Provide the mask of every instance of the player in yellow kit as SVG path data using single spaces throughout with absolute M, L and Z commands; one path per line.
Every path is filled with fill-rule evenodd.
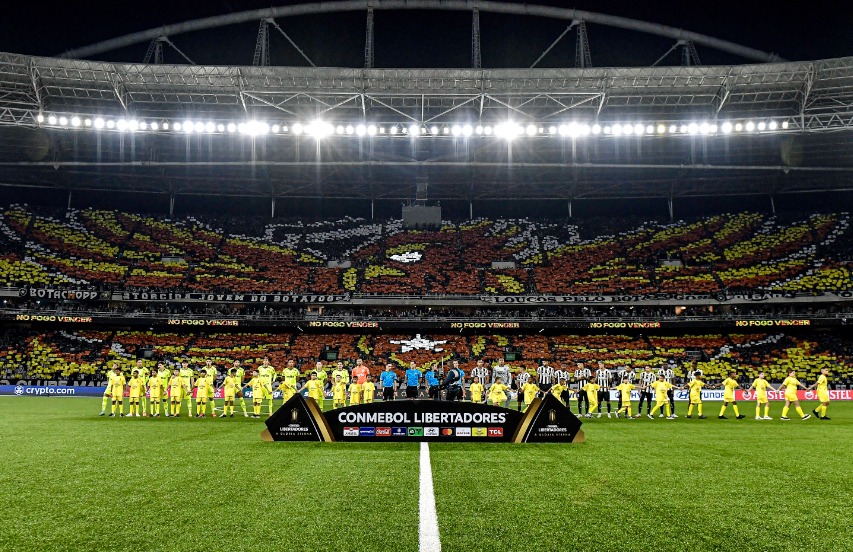
M 362 390 L 362 386 L 359 384 L 357 379 L 353 378 L 349 386 L 350 406 L 358 405 L 361 404 Z
M 705 384 L 702 373 L 696 373 L 694 380 L 688 383 L 687 387 L 689 390 L 689 404 L 687 418 L 692 418 L 694 406 L 697 408 L 698 419 L 706 419 L 707 417 L 703 415 L 703 408 L 701 391 Z
M 283 402 L 286 402 L 291 399 L 296 392 L 298 379 L 300 375 L 299 370 L 295 368 L 295 364 L 293 360 L 288 360 L 286 368 L 281 371 L 282 381 L 279 387 L 282 393 Z
M 227 376 L 224 379 L 220 389 L 223 393 L 224 405 L 222 418 L 228 417 L 230 408 L 230 417 L 234 417 L 234 408 L 235 396 L 239 385 L 237 379 L 237 369 L 231 369 Z
M 167 400 L 169 392 L 169 388 L 170 372 L 163 363 L 158 363 L 156 376 L 160 381 L 160 391 L 161 389 L 160 401 L 163 408 L 164 414 L 165 417 L 169 417 L 170 413 L 169 405 L 167 404 Z M 149 407 L 150 405 L 150 398 L 149 400 Z M 159 413 L 159 406 L 158 411 Z
M 120 418 L 124 416 L 123 409 L 123 400 L 126 383 L 126 379 L 122 373 L 120 368 L 116 364 L 111 382 L 112 387 L 110 392 L 112 399 L 112 410 L 110 416 L 114 418 L 117 406 Z
M 478 404 L 483 403 L 484 387 L 482 383 L 478 379 L 474 379 L 474 381 L 470 384 L 469 388 L 469 392 L 471 397 L 471 401 Z
M 651 412 L 647 414 L 647 418 L 654 419 L 655 412 L 664 407 L 667 419 L 676 419 L 672 415 L 671 408 L 669 400 L 668 391 L 674 387 L 671 383 L 666 381 L 664 375 L 660 374 L 655 382 L 651 386 L 655 393 L 655 399 L 656 403 Z
M 131 378 L 127 383 L 130 404 L 129 413 L 129 417 L 140 417 L 141 415 L 142 398 L 145 393 L 145 384 L 139 374 L 138 370 L 134 369 L 132 373 Z
M 525 406 L 524 411 L 526 412 L 532 402 L 536 397 L 540 390 L 535 378 L 530 376 L 526 382 L 519 391 L 522 394 Z
M 179 368 L 175 368 L 172 376 L 169 381 L 170 409 L 170 413 L 172 417 L 180 417 L 181 402 L 183 397 L 184 387 L 184 379 L 181 377 Z
M 347 386 L 340 375 L 334 377 L 334 383 L 332 388 L 333 398 L 333 408 L 342 408 L 346 406 L 346 402 Z
M 765 378 L 765 372 L 761 371 L 751 385 L 749 389 L 755 389 L 756 409 L 755 420 L 773 420 L 769 415 L 769 403 L 767 393 L 768 389 L 776 391 Z M 762 404 L 764 407 L 764 415 L 762 418 L 761 413 Z
M 111 368 L 105 372 L 106 382 L 106 386 L 102 398 L 102 409 L 99 416 L 104 416 L 107 404 L 111 401 L 112 395 L 112 380 L 115 375 L 115 370 L 117 367 L 117 363 L 113 361 Z
M 206 370 L 202 369 L 196 382 L 196 386 L 195 390 L 196 394 L 196 418 L 206 418 L 206 407 L 211 391 L 210 385 Z
M 573 391 L 568 388 L 567 383 L 565 378 L 561 378 L 556 385 L 552 385 L 548 391 L 555 397 L 563 404 L 565 405 L 564 397 L 564 393 L 567 392 L 572 395 Z
M 272 416 L 273 408 L 272 384 L 276 377 L 276 372 L 274 367 L 270 365 L 268 357 L 264 357 L 261 366 L 257 367 L 258 374 L 264 384 L 263 391 L 263 399 L 267 401 L 268 407 L 268 414 Z
M 826 415 L 827 410 L 830 401 L 828 383 L 828 377 L 829 369 L 825 367 L 821 369 L 821 374 L 815 384 L 809 387 L 809 389 L 817 389 L 818 399 L 821 403 L 813 412 L 818 419 L 823 420 L 831 420 Z
M 598 392 L 602 387 L 591 380 L 580 389 L 585 392 L 589 403 L 587 413 L 583 416 L 587 418 L 592 418 L 592 414 L 596 412 L 599 406 L 598 397 Z
M 212 360 L 206 360 L 206 365 L 204 370 L 206 373 L 206 377 L 208 380 L 208 387 L 209 391 L 208 404 L 210 405 L 211 417 L 216 417 L 215 406 L 215 384 L 218 377 L 218 372 L 214 365 Z
M 323 393 L 324 387 L 324 383 L 319 380 L 316 372 L 311 372 L 309 379 L 297 392 L 301 392 L 303 389 L 307 389 L 308 393 L 308 397 L 314 399 L 321 411 L 323 409 L 324 401 L 324 397 Z
M 362 399 L 364 404 L 369 404 L 374 402 L 376 387 L 373 381 L 373 376 L 367 374 L 366 382 L 362 384 Z
M 149 410 L 148 414 L 153 417 L 159 417 L 165 388 L 159 375 L 155 375 L 149 378 L 148 383 L 149 406 Z
M 181 366 L 180 373 L 183 385 L 182 394 L 182 398 L 186 403 L 188 417 L 192 417 L 192 390 L 195 384 L 194 377 L 194 371 L 189 366 L 188 362 L 184 361 Z
M 741 419 L 745 418 L 745 415 L 740 414 L 738 406 L 735 400 L 735 389 L 739 387 L 739 384 L 736 379 L 737 375 L 737 371 L 731 371 L 728 378 L 725 379 L 722 383 L 724 390 L 724 401 L 717 419 L 727 419 L 724 415 L 729 403 L 732 404 L 736 419 Z
M 636 389 L 637 386 L 625 379 L 620 383 L 616 388 L 620 395 L 620 407 L 615 416 L 619 418 L 621 413 L 625 413 L 627 419 L 632 419 L 631 404 L 631 394 L 632 390 Z
M 232 370 L 236 371 L 235 375 L 237 386 L 236 385 L 235 398 L 240 398 L 241 410 L 245 417 L 249 416 L 246 409 L 245 399 L 244 398 L 243 393 L 245 374 L 245 369 L 243 369 L 239 360 L 233 360 Z
M 798 388 L 807 388 L 797 380 L 795 370 L 790 370 L 787 378 L 783 381 L 782 386 L 785 390 L 785 406 L 783 407 L 781 420 L 786 421 L 790 420 L 787 415 L 791 405 L 793 403 L 802 420 L 806 420 L 810 418 L 811 414 L 805 415 L 801 407 L 797 395 Z
M 508 386 L 503 383 L 503 379 L 501 377 L 497 377 L 494 383 L 489 387 L 488 397 L 494 406 L 500 406 L 504 404 L 507 398 L 506 393 Z
M 258 371 L 257 369 L 252 371 L 252 377 L 249 382 L 243 388 L 251 387 L 253 395 L 253 413 L 252 418 L 260 418 L 260 415 L 263 401 L 265 386 L 266 385 L 263 379 L 259 377 Z

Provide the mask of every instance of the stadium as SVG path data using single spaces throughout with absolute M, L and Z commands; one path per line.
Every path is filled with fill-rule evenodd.
M 715 15 L 648 10 L 609 14 L 559 6 L 471 0 L 356 0 L 253 7 L 245 11 L 169 6 L 112 27 L 106 12 L 92 30 L 35 42 L 10 28 L 0 53 L 0 419 L 4 523 L 0 533 L 2 550 L 178 549 L 401 550 L 851 550 L 849 467 L 853 421 L 853 59 L 847 30 L 826 22 L 822 50 L 786 42 L 768 30 L 751 38 L 781 53 L 754 48 L 748 32 L 713 32 Z

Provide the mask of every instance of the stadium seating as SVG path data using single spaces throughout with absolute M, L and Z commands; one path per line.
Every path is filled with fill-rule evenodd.
M 514 372 L 523 366 L 533 373 L 542 360 L 557 368 L 574 369 L 577 362 L 592 364 L 602 361 L 609 370 L 631 365 L 639 371 L 646 366 L 657 368 L 671 361 L 676 362 L 676 374 L 681 378 L 692 361 L 713 381 L 720 381 L 732 368 L 748 380 L 764 369 L 773 381 L 781 381 L 789 369 L 795 369 L 801 378 L 812 381 L 823 367 L 829 367 L 835 381 L 851 382 L 853 378 L 853 342 L 847 337 L 819 334 L 805 336 L 786 334 L 710 334 L 673 336 L 605 335 L 511 336 L 495 335 L 465 336 L 457 334 L 421 336 L 433 342 L 428 348 L 404 350 L 404 342 L 413 339 L 413 335 L 301 334 L 184 334 L 147 332 L 57 331 L 42 333 L 25 330 L 12 330 L 0 341 L 0 375 L 44 379 L 66 379 L 99 380 L 106 364 L 115 361 L 126 370 L 130 369 L 143 347 L 153 349 L 153 357 L 142 362 L 150 369 L 160 360 L 171 362 L 187 359 L 195 365 L 206 359 L 212 359 L 220 369 L 234 360 L 241 360 L 246 367 L 257 366 L 266 355 L 278 370 L 290 359 L 295 360 L 303 372 L 310 370 L 325 348 L 337 349 L 341 359 L 351 366 L 355 358 L 363 358 L 373 371 L 380 371 L 386 362 L 392 363 L 399 374 L 413 361 L 421 368 L 434 367 L 447 369 L 450 361 L 457 358 L 468 374 L 479 358 L 494 366 L 509 345 L 520 350 L 522 360 L 508 363 Z
M 274 293 L 453 294 L 618 294 L 746 292 L 772 290 L 805 293 L 852 290 L 849 213 L 827 213 L 796 217 L 776 217 L 754 213 L 727 214 L 670 223 L 615 218 L 557 222 L 519 219 L 448 222 L 432 230 L 404 229 L 400 220 L 374 222 L 351 218 L 320 223 L 286 222 L 188 217 L 176 219 L 99 210 L 71 210 L 57 214 L 11 204 L 0 216 L 0 285 L 57 286 L 90 285 L 116 289 L 154 289 Z M 350 260 L 350 268 L 328 268 L 327 261 Z

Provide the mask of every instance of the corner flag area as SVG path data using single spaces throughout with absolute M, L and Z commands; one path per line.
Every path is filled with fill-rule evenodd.
M 0 528 L 2 548 L 11 550 L 104 549 L 172 550 L 263 549 L 304 550 L 559 550 L 563 549 L 676 550 L 776 550 L 841 549 L 831 543 L 853 542 L 853 526 L 846 522 L 853 491 L 848 483 L 853 440 L 853 403 L 833 402 L 830 421 L 793 419 L 765 421 L 751 419 L 593 419 L 584 421 L 587 442 L 575 445 L 419 443 L 274 443 L 261 441 L 262 421 L 241 417 L 224 419 L 98 418 L 99 402 L 96 398 L 0 397 L 1 509 L 7 518 Z M 434 511 L 424 493 L 433 490 Z M 808 413 L 817 403 L 802 404 Z

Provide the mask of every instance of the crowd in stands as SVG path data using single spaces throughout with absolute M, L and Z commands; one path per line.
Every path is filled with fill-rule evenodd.
M 246 293 L 312 293 L 512 295 L 525 294 L 622 295 L 774 291 L 798 293 L 852 291 L 850 213 L 819 213 L 794 217 L 749 213 L 726 214 L 672 222 L 619 218 L 600 218 L 584 220 L 488 219 L 446 223 L 430 229 L 404 229 L 401 220 L 371 221 L 353 218 L 315 222 L 201 216 L 177 218 L 88 209 L 51 212 L 10 204 L 0 213 L 0 285 L 83 287 L 125 290 L 215 291 Z M 508 263 L 506 268 L 493 268 L 493 263 Z
M 107 362 L 115 361 L 127 369 L 148 350 L 151 356 L 142 360 L 149 368 L 159 362 L 174 363 L 186 358 L 197 367 L 210 358 L 221 368 L 237 359 L 249 366 L 258 365 L 265 356 L 279 370 L 292 358 L 305 374 L 328 349 L 351 368 L 356 358 L 363 358 L 373 371 L 379 371 L 389 361 L 400 372 L 414 361 L 420 369 L 446 369 L 448 361 L 457 359 L 468 373 L 480 358 L 494 366 L 510 350 L 519 355 L 517 359 L 507 363 L 514 372 L 523 366 L 533 373 L 544 362 L 556 368 L 574 370 L 578 362 L 603 364 L 613 371 L 629 365 L 640 371 L 646 366 L 657 368 L 671 364 L 679 378 L 692 366 L 700 368 L 712 383 L 725 378 L 728 371 L 734 369 L 744 381 L 752 379 L 759 370 L 764 370 L 772 382 L 782 381 L 789 369 L 796 369 L 799 378 L 814 379 L 822 367 L 828 367 L 836 384 L 853 386 L 853 340 L 850 336 L 827 333 L 717 333 L 678 335 L 537 335 L 515 336 L 491 335 L 421 335 L 416 343 L 412 334 L 395 335 L 231 333 L 189 334 L 136 331 L 52 331 L 43 333 L 25 329 L 9 329 L 0 339 L 0 379 L 58 379 L 100 382 Z

